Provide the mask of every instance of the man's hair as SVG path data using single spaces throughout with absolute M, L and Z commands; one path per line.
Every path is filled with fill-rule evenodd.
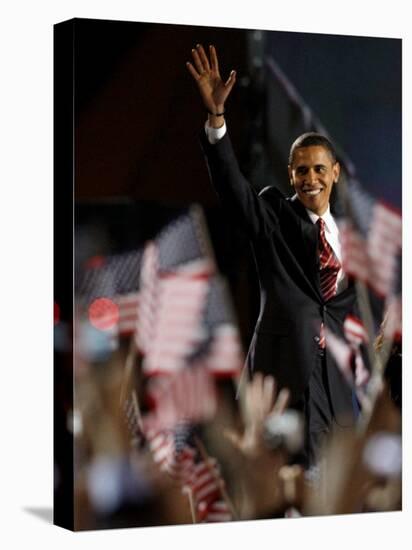
M 294 153 L 296 149 L 312 146 L 321 146 L 325 148 L 329 153 L 332 158 L 333 163 L 337 162 L 337 157 L 336 152 L 332 144 L 329 139 L 322 135 L 314 132 L 309 132 L 301 135 L 294 141 L 290 149 L 289 157 L 288 161 L 290 165 L 292 164 Z

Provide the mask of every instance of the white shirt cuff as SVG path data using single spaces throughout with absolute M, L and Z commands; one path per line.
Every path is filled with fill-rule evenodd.
M 205 123 L 205 129 L 206 135 L 210 144 L 214 144 L 222 138 L 225 134 L 227 130 L 225 121 L 222 126 L 218 128 L 212 128 L 209 124 L 208 119 Z

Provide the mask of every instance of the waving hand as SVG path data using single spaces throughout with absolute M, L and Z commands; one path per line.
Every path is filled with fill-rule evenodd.
M 225 102 L 231 91 L 236 81 L 236 73 L 233 69 L 225 83 L 221 78 L 216 50 L 214 46 L 209 46 L 210 61 L 202 45 L 198 44 L 195 49 L 192 49 L 193 64 L 187 61 L 186 65 L 197 85 L 204 104 L 209 113 L 215 116 L 224 112 L 224 108 Z

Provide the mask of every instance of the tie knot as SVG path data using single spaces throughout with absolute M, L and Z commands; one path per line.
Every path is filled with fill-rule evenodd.
M 325 223 L 323 219 L 324 218 L 319 217 L 316 223 L 317 223 L 319 227 L 321 232 L 324 232 L 325 228 Z

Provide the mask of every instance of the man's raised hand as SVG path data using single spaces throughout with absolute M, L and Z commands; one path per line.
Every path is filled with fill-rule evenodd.
M 220 76 L 218 60 L 215 47 L 213 45 L 209 46 L 210 62 L 202 45 L 197 44 L 196 48 L 192 49 L 193 65 L 190 61 L 186 63 L 187 68 L 196 82 L 198 87 L 204 104 L 208 112 L 212 115 L 216 115 L 224 112 L 224 104 L 232 89 L 236 80 L 236 73 L 233 69 L 225 83 Z

